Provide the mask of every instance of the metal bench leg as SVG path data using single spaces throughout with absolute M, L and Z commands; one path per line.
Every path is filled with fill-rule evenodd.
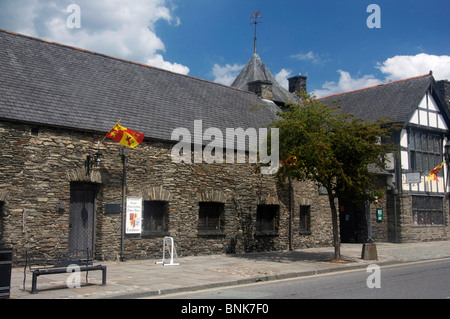
M 37 292 L 37 280 L 38 274 L 37 274 L 33 272 L 32 277 L 32 287 L 31 292 L 32 294 L 36 294 Z

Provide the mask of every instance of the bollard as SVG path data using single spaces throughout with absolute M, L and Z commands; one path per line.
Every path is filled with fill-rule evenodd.
M 368 260 L 376 260 L 378 259 L 377 252 L 376 244 L 372 243 L 364 243 L 363 246 L 362 250 L 361 259 Z

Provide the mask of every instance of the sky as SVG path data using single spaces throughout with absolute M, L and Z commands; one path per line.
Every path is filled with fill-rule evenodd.
M 450 0 L 238 0 L 0 0 L 0 29 L 11 31 L 117 57 L 224 84 L 229 86 L 253 55 L 254 47 L 254 27 L 251 16 L 259 11 L 261 17 L 257 26 L 257 53 L 282 86 L 287 89 L 287 79 L 298 74 L 306 75 L 308 91 L 320 97 L 425 74 L 432 70 L 436 80 L 450 79 Z

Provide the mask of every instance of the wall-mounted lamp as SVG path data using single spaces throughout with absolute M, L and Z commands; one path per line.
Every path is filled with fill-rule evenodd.
M 102 154 L 99 149 L 94 155 L 88 155 L 86 156 L 85 165 L 86 175 L 90 175 L 91 172 L 94 167 L 98 168 L 100 166 Z

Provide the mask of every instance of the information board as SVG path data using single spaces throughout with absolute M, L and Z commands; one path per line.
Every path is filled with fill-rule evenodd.
M 141 234 L 142 208 L 142 198 L 134 197 L 127 197 L 126 210 L 126 234 Z

